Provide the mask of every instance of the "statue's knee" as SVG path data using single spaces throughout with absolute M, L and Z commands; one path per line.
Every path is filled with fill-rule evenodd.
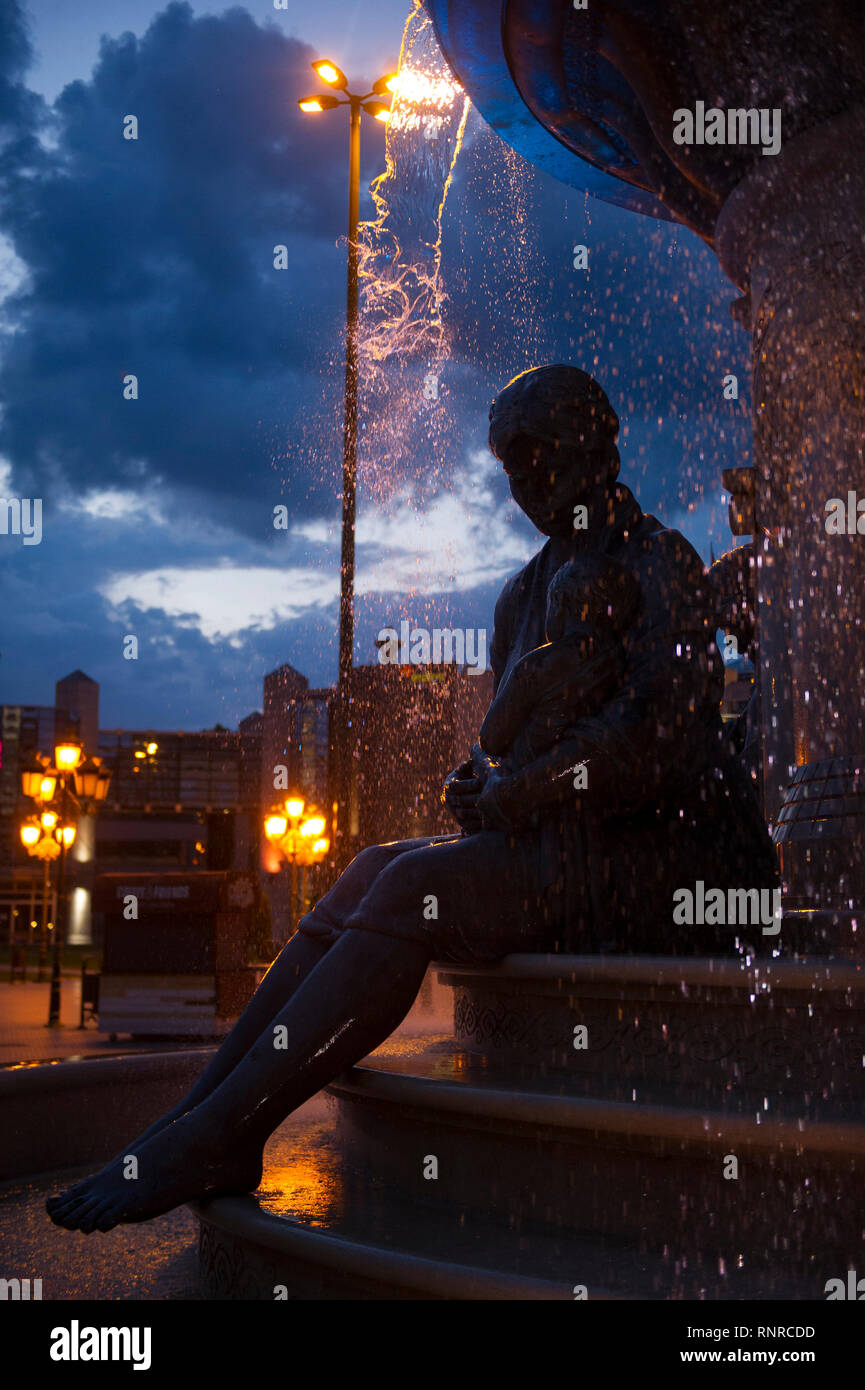
M 366 872 L 375 871 L 383 867 L 389 860 L 389 856 L 383 853 L 383 847 L 378 845 L 365 847 L 354 857 L 349 866 L 351 870 L 358 870 Z

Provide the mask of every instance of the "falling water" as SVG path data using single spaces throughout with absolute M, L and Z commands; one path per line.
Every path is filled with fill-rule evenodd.
M 461 147 L 470 105 L 448 70 L 421 2 L 417 0 L 406 22 L 399 63 L 399 81 L 387 127 L 386 168 L 370 187 L 378 215 L 373 221 L 362 224 L 359 233 L 361 300 L 359 351 L 363 407 L 361 423 L 361 465 L 364 484 L 381 500 L 405 474 L 404 449 L 420 423 L 432 441 L 434 455 L 441 457 L 442 413 L 432 410 L 441 395 L 441 364 L 447 355 L 441 259 L 442 218 L 454 167 Z

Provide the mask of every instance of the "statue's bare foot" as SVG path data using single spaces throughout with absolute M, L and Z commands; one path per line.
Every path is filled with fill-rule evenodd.
M 182 1103 L 167 1112 L 122 1149 L 122 1155 L 135 1155 L 148 1140 L 186 1113 L 185 1102 Z M 82 1179 L 60 1195 L 48 1198 L 46 1204 L 49 1215 L 53 1215 L 58 1206 L 72 1194 L 82 1197 L 102 1181 L 109 1168 L 105 1168 Z
M 108 1231 L 118 1224 L 149 1220 L 196 1198 L 252 1192 L 261 1181 L 262 1164 L 260 1151 L 220 1146 L 218 1151 L 200 1135 L 200 1126 L 185 1116 L 152 1137 L 133 1154 L 123 1155 L 98 1172 L 45 1203 L 52 1222 L 65 1228 L 89 1233 L 95 1230 Z M 129 1157 L 137 1159 L 137 1177 L 123 1175 L 135 1170 Z

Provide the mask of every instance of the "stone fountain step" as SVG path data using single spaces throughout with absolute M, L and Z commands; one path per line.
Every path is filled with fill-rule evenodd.
M 200 1268 L 206 1296 L 215 1299 L 360 1299 L 574 1300 L 576 1287 L 583 1286 L 589 1299 L 822 1298 L 823 1286 L 815 1276 L 797 1280 L 785 1267 L 771 1273 L 747 1263 L 681 1258 L 669 1247 L 635 1249 L 627 1243 L 569 1232 L 545 1233 L 502 1220 L 481 1207 L 454 1209 L 441 1200 L 438 1182 L 428 1181 L 416 1201 L 397 1194 L 381 1174 L 358 1179 L 344 1160 L 335 1110 L 319 1097 L 289 1119 L 268 1146 L 264 1181 L 256 1197 L 222 1199 L 194 1207 L 200 1222 Z
M 623 1101 L 647 1100 L 755 1114 L 767 1102 L 775 1113 L 816 1120 L 858 1119 L 865 1103 L 865 965 L 846 961 L 724 958 L 511 955 L 495 968 L 439 966 L 439 980 L 454 990 L 454 1039 L 466 1054 L 514 1076 L 566 1078 L 568 1090 Z
M 731 1266 L 741 1256 L 766 1264 L 785 1263 L 802 1278 L 815 1252 L 832 1253 L 834 1262 L 857 1253 L 865 1220 L 865 1123 L 814 1121 L 760 1111 L 749 1116 L 681 1106 L 634 1103 L 564 1093 L 548 1078 L 527 1087 L 467 1068 L 465 1053 L 438 1043 L 409 1059 L 389 1059 L 384 1049 L 334 1082 L 328 1091 L 338 1101 L 342 1150 L 359 1183 L 381 1180 L 408 1200 L 423 1201 L 433 1183 L 423 1175 L 436 1160 L 436 1200 L 442 1207 L 488 1211 L 532 1229 L 663 1246 L 692 1261 L 698 1250 Z
M 455 990 L 456 1034 L 398 1035 L 328 1087 L 332 1114 L 286 1122 L 282 1164 L 269 1153 L 265 1186 L 257 1198 L 222 1200 L 200 1208 L 202 1270 L 210 1296 L 272 1298 L 278 1285 L 289 1298 L 573 1298 L 576 1284 L 602 1298 L 823 1298 L 826 1281 L 860 1265 L 865 1214 L 865 1134 L 861 1106 L 865 981 L 859 965 L 833 961 L 512 956 L 492 970 L 439 966 L 440 978 Z M 586 1027 L 588 1047 L 574 1049 L 574 1027 Z M 726 1177 L 733 1157 L 739 1176 Z

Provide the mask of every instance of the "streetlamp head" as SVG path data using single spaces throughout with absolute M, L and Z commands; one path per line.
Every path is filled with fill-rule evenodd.
M 325 828 L 326 822 L 324 817 L 314 815 L 305 821 L 300 828 L 300 833 L 302 837 L 308 838 L 317 837 L 321 835 Z
M 377 95 L 383 95 L 387 92 L 395 93 L 398 89 L 399 83 L 399 73 L 392 73 L 377 80 L 373 86 L 372 90 Z
M 80 743 L 71 739 L 67 739 L 55 746 L 55 765 L 60 772 L 73 772 L 83 757 L 83 749 Z
M 363 104 L 363 110 L 377 119 L 383 122 L 387 121 L 390 114 L 390 107 L 383 103 L 375 101 L 371 101 Z
M 44 782 L 48 780 L 44 764 L 37 759 L 32 759 L 23 766 L 21 772 L 21 785 L 23 794 L 29 798 L 39 799 L 43 797 L 42 787 Z M 47 795 L 44 799 L 51 799 Z
M 93 758 L 88 758 L 75 770 L 74 777 L 76 794 L 84 800 L 90 801 L 98 799 L 99 784 L 101 775 L 101 764 Z
M 285 804 L 286 813 L 290 819 L 298 819 L 303 813 L 305 803 L 303 798 L 298 797 L 288 798 Z
M 264 826 L 265 834 L 269 841 L 274 842 L 280 841 L 285 835 L 288 824 L 286 816 L 278 814 L 272 814 L 266 818 Z
M 41 813 L 40 819 L 41 827 L 47 831 L 53 830 L 58 820 L 58 815 L 52 811 L 46 810 Z
M 39 825 L 31 822 L 25 822 L 20 829 L 20 836 L 23 846 L 29 850 L 37 844 L 41 836 L 41 830 Z
M 106 800 L 111 781 L 111 772 L 100 764 L 95 795 L 97 802 L 103 802 Z
M 328 60 L 318 60 L 311 65 L 318 76 L 332 86 L 345 90 L 347 86 L 347 78 L 338 66 Z
M 337 98 L 327 94 L 322 94 L 303 98 L 298 101 L 298 105 L 301 110 L 306 113 L 315 113 L 336 107 L 341 104 Z

